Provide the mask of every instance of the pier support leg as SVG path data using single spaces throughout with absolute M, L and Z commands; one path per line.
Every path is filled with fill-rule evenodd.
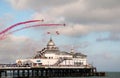
M 43 73 L 44 73 L 42 69 L 41 71 L 41 77 L 43 77 Z
M 13 77 L 15 77 L 15 70 L 13 70 Z
M 32 69 L 31 71 L 32 75 L 33 78 L 34 76 L 34 74 L 32 73 L 34 73 Z
M 7 71 L 5 71 L 5 78 L 7 75 Z
M 17 77 L 20 77 L 20 70 L 17 70 Z
M 2 73 L 0 70 L 0 78 Z
M 25 70 L 22 70 L 22 77 L 25 77 Z

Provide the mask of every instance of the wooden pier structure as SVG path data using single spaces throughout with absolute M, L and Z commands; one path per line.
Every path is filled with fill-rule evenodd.
M 28 77 L 80 77 L 95 76 L 105 76 L 105 73 L 104 72 L 98 73 L 96 70 L 96 68 L 82 68 L 76 67 L 78 68 L 72 67 L 1 67 L 0 70 L 0 77 L 8 77 L 6 76 L 15 77 L 25 77 L 23 78 Z

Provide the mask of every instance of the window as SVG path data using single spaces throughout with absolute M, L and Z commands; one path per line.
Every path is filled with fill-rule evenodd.
M 78 65 L 83 65 L 83 62 L 74 62 L 74 65 L 80 66 Z
M 41 60 L 37 60 L 37 62 L 41 62 Z
M 53 57 L 48 57 L 48 59 L 53 59 Z

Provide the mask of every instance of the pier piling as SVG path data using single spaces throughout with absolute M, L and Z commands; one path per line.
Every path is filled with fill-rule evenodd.
M 94 76 L 105 76 L 105 73 L 103 72 L 98 72 L 97 73 L 96 68 L 78 68 L 80 69 L 76 68 L 78 69 L 74 68 L 61 68 L 63 69 L 57 68 L 24 68 L 26 67 L 22 68 L 18 67 L 19 68 L 14 69 L 16 68 L 10 68 L 6 69 L 8 68 L 2 69 L 0 69 L 0 77 L 4 76 L 7 77 L 8 75 L 14 77 L 79 77 Z

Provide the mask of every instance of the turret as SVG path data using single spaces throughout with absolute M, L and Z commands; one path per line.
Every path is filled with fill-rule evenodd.
M 47 50 L 58 50 L 58 46 L 57 48 L 55 44 L 52 39 L 51 37 L 47 45 Z

